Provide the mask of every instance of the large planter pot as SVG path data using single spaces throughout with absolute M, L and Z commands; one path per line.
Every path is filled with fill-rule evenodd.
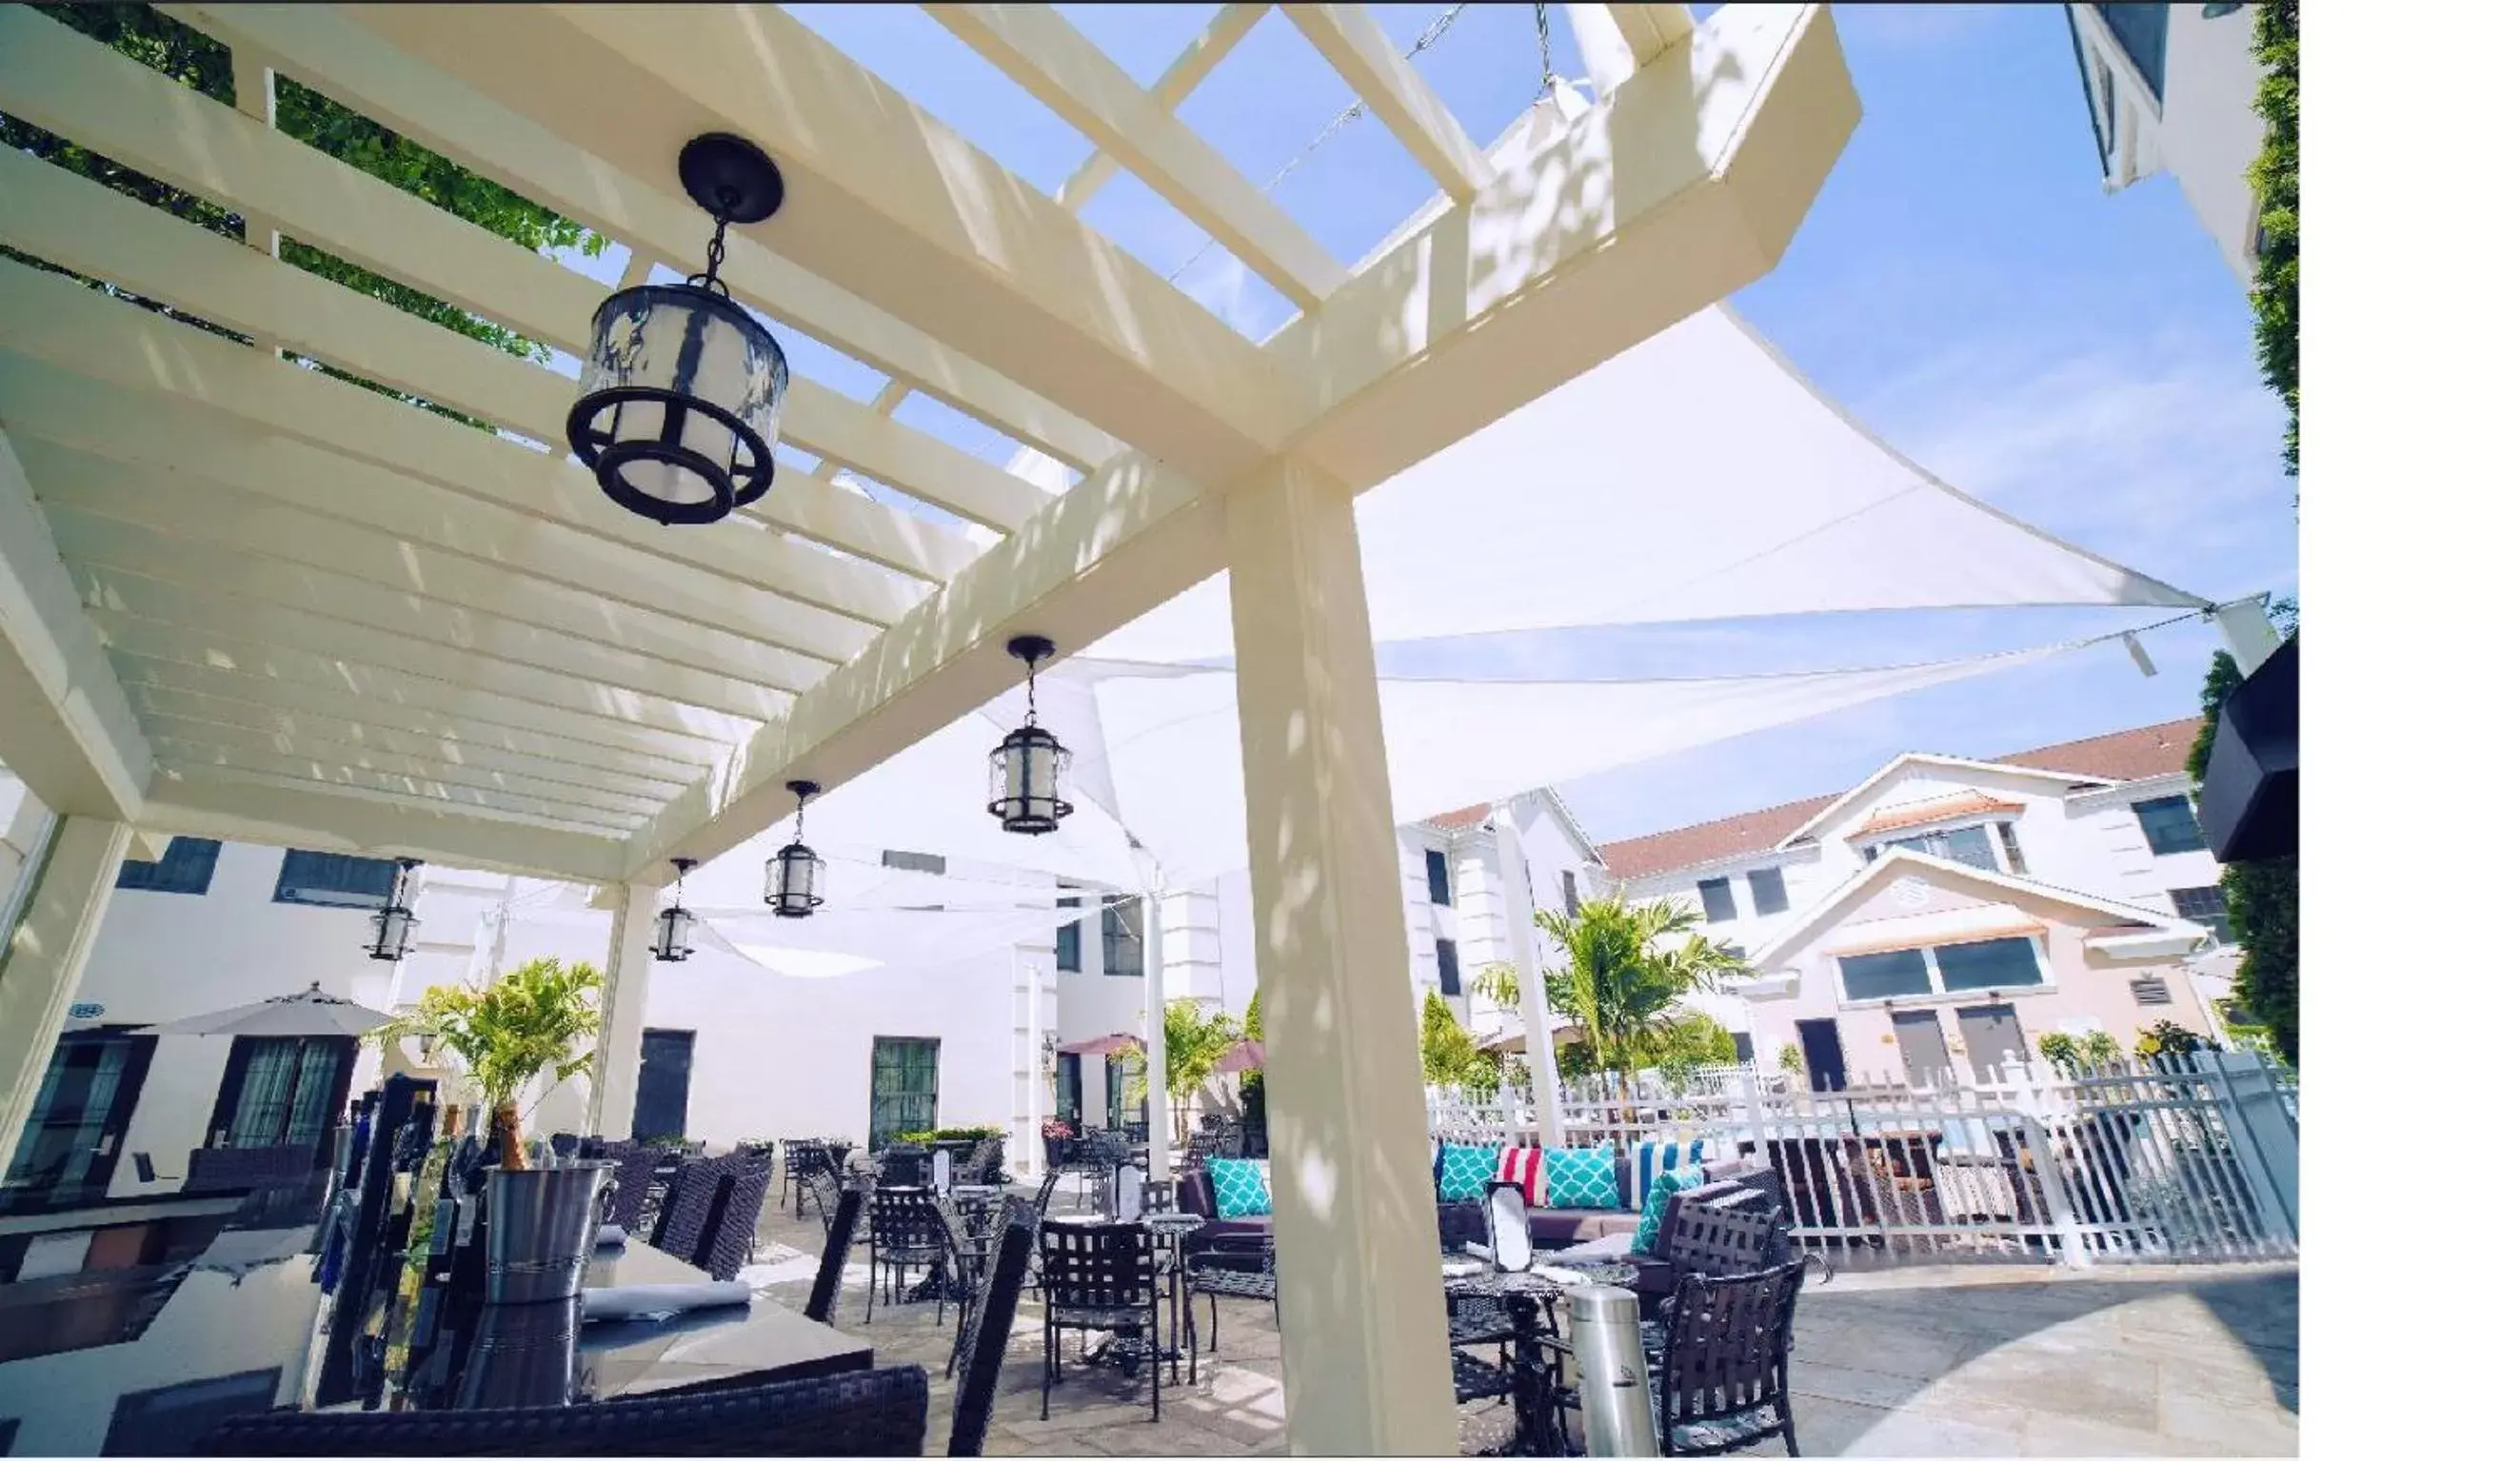
M 574 1297 L 580 1292 L 587 1254 L 592 1245 L 602 1197 L 614 1185 L 617 1164 L 607 1161 L 578 1161 L 546 1168 L 491 1172 L 486 1185 L 486 1300 L 495 1305 L 547 1302 Z

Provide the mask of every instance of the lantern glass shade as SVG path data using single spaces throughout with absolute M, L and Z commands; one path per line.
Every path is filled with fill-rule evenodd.
M 760 498 L 772 484 L 779 419 L 789 376 L 783 351 L 766 328 L 722 293 L 695 285 L 643 285 L 615 292 L 599 307 L 567 432 L 573 453 L 593 470 L 607 496 L 633 511 L 665 524 L 709 523 Z
M 798 841 L 784 847 L 766 863 L 765 901 L 778 917 L 805 917 L 825 901 L 820 893 L 825 863 L 811 849 Z
M 369 951 L 370 958 L 382 961 L 400 961 L 406 951 L 411 931 L 417 921 L 409 908 L 403 905 L 398 887 L 395 901 L 378 911 L 372 918 L 374 936 Z
M 698 916 L 678 905 L 661 909 L 656 917 L 655 942 L 651 951 L 657 960 L 667 962 L 677 962 L 689 959 L 693 953 L 693 933 Z
M 1010 732 L 991 756 L 992 798 L 988 809 L 1009 832 L 1036 835 L 1052 832 L 1074 808 L 1058 797 L 1059 782 L 1072 757 L 1050 731 L 1028 724 Z

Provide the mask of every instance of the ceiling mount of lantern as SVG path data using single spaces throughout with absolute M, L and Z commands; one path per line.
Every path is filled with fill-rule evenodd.
M 368 956 L 379 961 L 397 962 L 404 957 L 412 931 L 417 922 L 412 907 L 414 896 L 414 871 L 423 864 L 418 859 L 402 858 L 396 860 L 396 871 L 384 906 L 372 916 L 372 936 L 367 949 Z
M 804 842 L 804 804 L 822 789 L 811 780 L 792 780 L 785 783 L 797 801 L 793 840 L 771 857 L 765 866 L 765 902 L 778 917 L 806 917 L 825 901 L 820 893 L 825 863 Z
M 734 301 L 719 276 L 728 225 L 756 223 L 775 214 L 785 195 L 779 168 L 761 149 L 740 137 L 713 132 L 691 140 L 679 155 L 679 175 L 688 194 L 716 222 L 703 272 L 678 285 L 633 283 L 607 298 L 593 316 L 591 343 L 582 368 L 579 398 L 567 417 L 566 433 L 572 453 L 592 469 L 604 493 L 618 505 L 664 525 L 713 522 L 764 496 L 773 481 L 779 416 L 789 377 L 784 353 L 767 329 Z
M 651 948 L 652 954 L 660 962 L 680 962 L 690 958 L 694 952 L 692 936 L 698 918 L 684 907 L 684 879 L 689 870 L 698 864 L 698 860 L 686 857 L 678 857 L 670 860 L 677 872 L 673 904 L 657 912 L 655 923 L 655 942 Z
M 1059 780 L 1068 768 L 1072 755 L 1052 732 L 1038 726 L 1034 680 L 1040 663 L 1057 652 L 1052 640 L 1027 634 L 1009 641 L 1009 652 L 1026 663 L 1027 709 L 1024 724 L 1009 733 L 991 755 L 991 787 L 993 795 L 987 810 L 999 819 L 1005 831 L 1026 835 L 1051 833 L 1075 808 L 1059 797 Z

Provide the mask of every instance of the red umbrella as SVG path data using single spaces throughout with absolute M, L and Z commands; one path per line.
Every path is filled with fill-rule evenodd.
M 1141 1053 L 1145 1044 L 1139 1036 L 1118 1032 L 1113 1033 L 1058 1046 L 1058 1053 L 1087 1054 L 1107 1056 L 1122 1053 Z
M 1214 1068 L 1216 1074 L 1233 1074 L 1261 1067 L 1264 1060 L 1264 1048 L 1261 1040 L 1244 1039 L 1237 1041 L 1219 1058 Z

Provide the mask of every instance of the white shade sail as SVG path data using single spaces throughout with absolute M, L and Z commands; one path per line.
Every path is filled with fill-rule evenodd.
M 1719 304 L 1674 326 L 1392 478 L 1357 500 L 1357 520 L 1377 642 L 1508 631 L 1900 608 L 2040 605 L 2202 605 L 2207 601 L 2045 534 L 1942 482 L 1851 419 L 1730 309 Z M 1091 647 L 1097 657 L 1184 663 L 1229 656 L 1233 647 L 1226 581 L 1220 574 Z

